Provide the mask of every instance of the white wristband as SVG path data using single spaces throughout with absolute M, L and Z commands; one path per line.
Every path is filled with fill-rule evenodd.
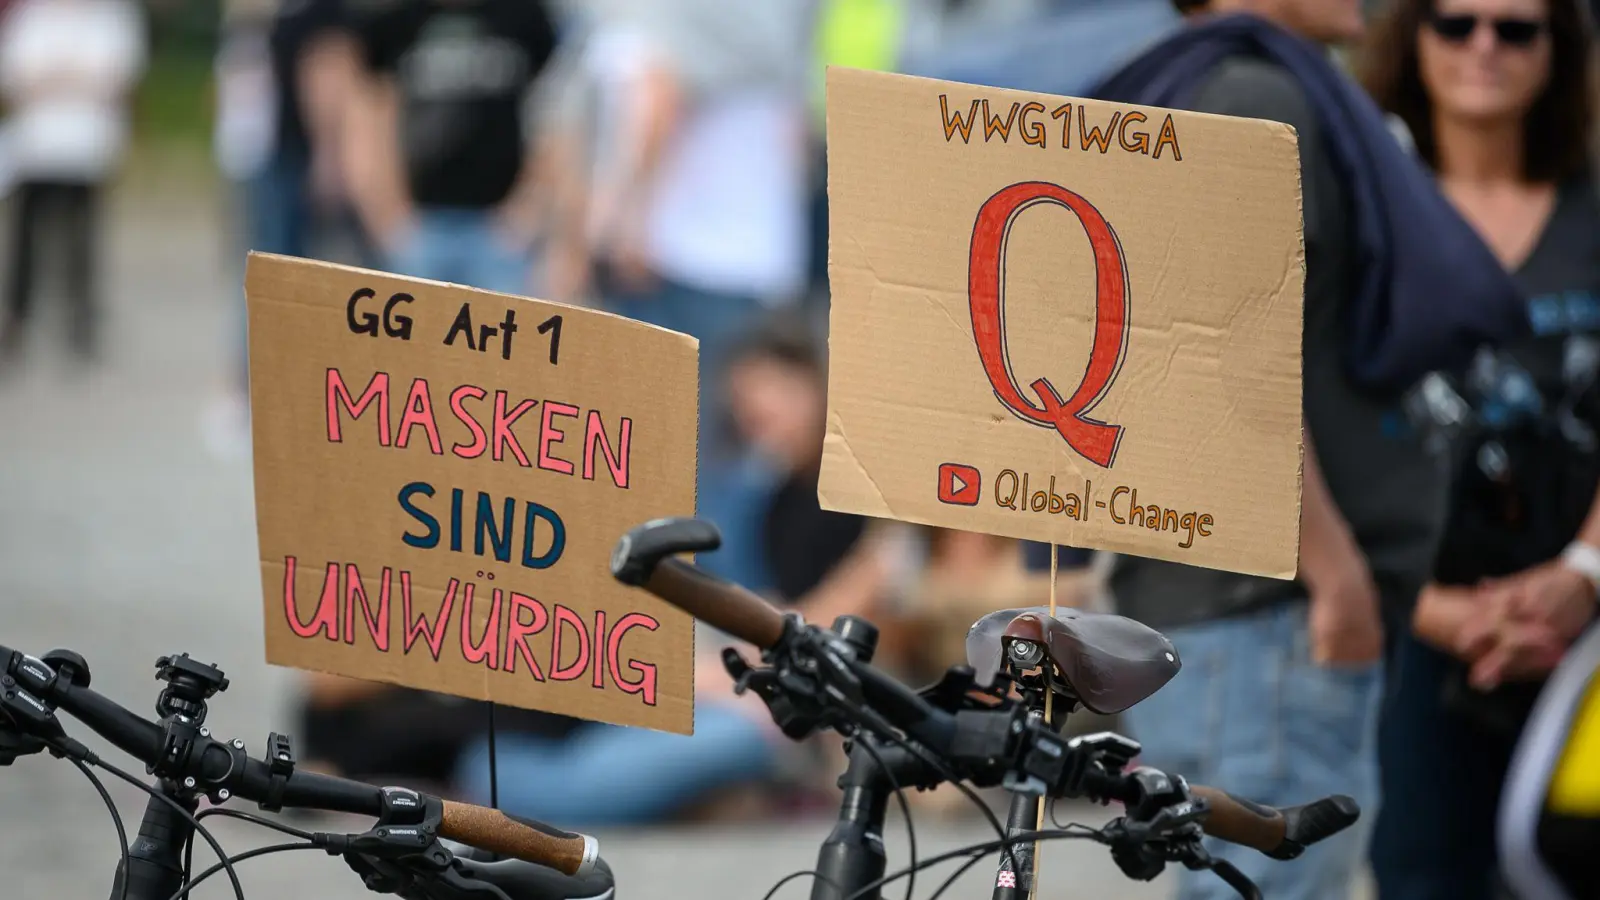
M 1573 541 L 1563 552 L 1560 558 L 1563 565 L 1585 577 L 1595 589 L 1597 598 L 1600 598 L 1600 549 L 1580 541 Z

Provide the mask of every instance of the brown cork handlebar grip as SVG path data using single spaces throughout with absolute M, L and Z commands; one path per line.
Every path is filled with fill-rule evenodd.
M 1209 813 L 1202 823 L 1203 830 L 1208 834 L 1229 842 L 1253 848 L 1270 855 L 1279 850 L 1288 837 L 1288 822 L 1280 811 L 1238 798 L 1224 791 L 1200 785 L 1190 785 L 1191 796 L 1205 800 L 1209 807 Z
M 538 822 L 508 815 L 502 811 L 466 803 L 444 800 L 439 836 L 498 854 L 545 866 L 572 876 L 586 875 L 593 869 L 598 857 L 598 842 L 590 836 L 562 831 Z
M 644 584 L 646 590 L 699 620 L 761 649 L 771 648 L 778 643 L 783 634 L 785 622 L 783 613 L 765 600 L 744 588 L 714 577 L 680 560 L 667 558 L 659 563 Z

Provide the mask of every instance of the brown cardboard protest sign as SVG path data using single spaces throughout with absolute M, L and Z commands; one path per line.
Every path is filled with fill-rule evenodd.
M 1139 555 L 1286 579 L 1296 572 L 1301 475 L 1301 329 L 1303 258 L 1298 155 L 1294 131 L 1282 124 L 1122 105 L 836 68 L 827 77 L 831 309 L 828 425 L 819 497 L 829 509 Z
M 689 616 L 609 577 L 608 558 L 617 539 L 638 521 L 694 514 L 698 347 L 693 338 L 601 312 L 322 263 L 252 253 L 247 270 L 256 494 L 268 662 L 600 720 L 682 733 L 692 732 L 693 622 Z

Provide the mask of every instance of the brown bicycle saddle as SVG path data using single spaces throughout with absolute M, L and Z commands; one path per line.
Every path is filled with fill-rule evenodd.
M 973 624 L 966 639 L 967 656 L 980 685 L 991 686 L 1012 640 L 1030 641 L 1043 647 L 1058 673 L 1084 707 L 1098 714 L 1116 714 L 1142 701 L 1164 686 L 1181 669 L 1181 660 L 1169 639 L 1145 625 L 1122 616 L 1059 607 L 1053 617 L 1045 607 L 998 610 L 983 617 Z

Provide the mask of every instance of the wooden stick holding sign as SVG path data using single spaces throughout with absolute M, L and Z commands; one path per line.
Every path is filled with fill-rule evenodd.
M 1050 544 L 1048 612 L 1053 619 L 1057 611 L 1058 548 L 1055 544 Z M 1034 863 L 1034 874 L 1032 879 L 1030 900 L 1037 896 L 1041 860 L 1040 849 L 1042 842 L 1035 840 L 1033 857 Z M 1044 722 L 1049 723 L 1053 722 L 1053 690 L 1047 690 L 1045 694 L 1044 709 Z M 1045 822 L 1047 802 L 1042 797 L 1039 802 L 1035 830 L 1043 831 Z M 1047 660 L 1044 664 L 1047 668 L 1050 664 Z

